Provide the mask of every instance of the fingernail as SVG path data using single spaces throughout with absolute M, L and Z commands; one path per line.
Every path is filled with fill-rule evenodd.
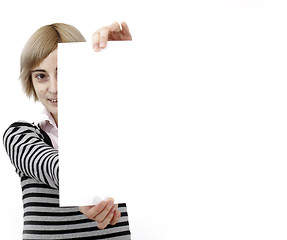
M 114 199 L 112 198 L 110 198 L 107 200 L 108 204 L 113 205 L 114 203 Z
M 99 50 L 98 45 L 94 45 L 94 50 L 97 51 Z
M 106 44 L 103 42 L 101 42 L 100 45 L 101 48 L 105 48 Z

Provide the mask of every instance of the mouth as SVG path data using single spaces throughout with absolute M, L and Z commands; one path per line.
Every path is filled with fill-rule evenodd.
M 58 100 L 56 99 L 47 99 L 53 104 L 57 104 L 58 102 Z

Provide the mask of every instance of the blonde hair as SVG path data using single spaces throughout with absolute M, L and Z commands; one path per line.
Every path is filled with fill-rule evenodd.
M 35 32 L 29 39 L 24 47 L 21 55 L 20 66 L 20 79 L 22 83 L 23 89 L 26 94 L 29 98 L 33 96 L 35 101 L 38 101 L 38 98 L 34 89 L 31 76 L 31 70 L 37 66 L 53 51 L 57 48 L 58 43 L 79 42 L 85 42 L 85 39 L 78 29 L 73 26 L 67 24 L 59 23 L 48 25 L 42 27 Z

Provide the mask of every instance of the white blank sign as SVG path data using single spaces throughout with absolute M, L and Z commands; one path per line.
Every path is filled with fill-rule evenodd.
M 61 165 L 61 205 L 85 205 L 94 204 L 108 196 L 112 196 L 118 201 L 129 201 L 131 191 L 135 186 L 142 187 L 171 182 L 170 177 L 178 167 L 178 163 L 182 163 L 188 166 L 192 150 L 191 105 L 193 96 L 189 92 L 191 85 L 187 80 L 183 86 L 178 80 L 167 79 L 153 69 L 153 61 L 140 60 L 139 52 L 131 42 L 112 42 L 107 49 L 99 53 L 94 53 L 89 43 L 59 44 L 59 134 Z M 158 179 L 162 179 L 159 184 Z
M 265 228 L 265 235 L 281 229 L 280 211 L 286 212 L 286 207 L 282 209 L 286 195 L 280 191 L 282 184 L 286 179 L 286 125 L 286 82 L 278 70 L 276 51 L 268 49 L 262 54 L 259 47 L 252 41 L 233 48 L 223 43 L 215 48 L 204 45 L 195 45 L 182 48 L 177 52 L 159 47 L 150 49 L 139 42 L 109 42 L 107 49 L 95 54 L 89 43 L 59 44 L 58 63 L 60 184 L 60 201 L 62 206 L 95 204 L 108 196 L 112 196 L 118 202 L 127 202 L 133 235 L 133 239 L 176 239 L 179 235 L 177 223 L 181 234 L 195 237 L 213 235 L 219 236 L 223 231 L 225 237 L 234 239 L 234 233 L 243 230 L 238 236 L 259 236 L 259 229 Z

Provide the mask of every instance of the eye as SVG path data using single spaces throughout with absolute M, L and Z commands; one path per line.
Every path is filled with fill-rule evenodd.
M 39 81 L 44 81 L 48 79 L 48 75 L 45 73 L 36 73 L 33 77 L 33 78 L 38 80 Z
M 37 77 L 36 78 L 41 80 L 45 78 L 47 76 L 44 74 L 39 74 L 35 76 Z

